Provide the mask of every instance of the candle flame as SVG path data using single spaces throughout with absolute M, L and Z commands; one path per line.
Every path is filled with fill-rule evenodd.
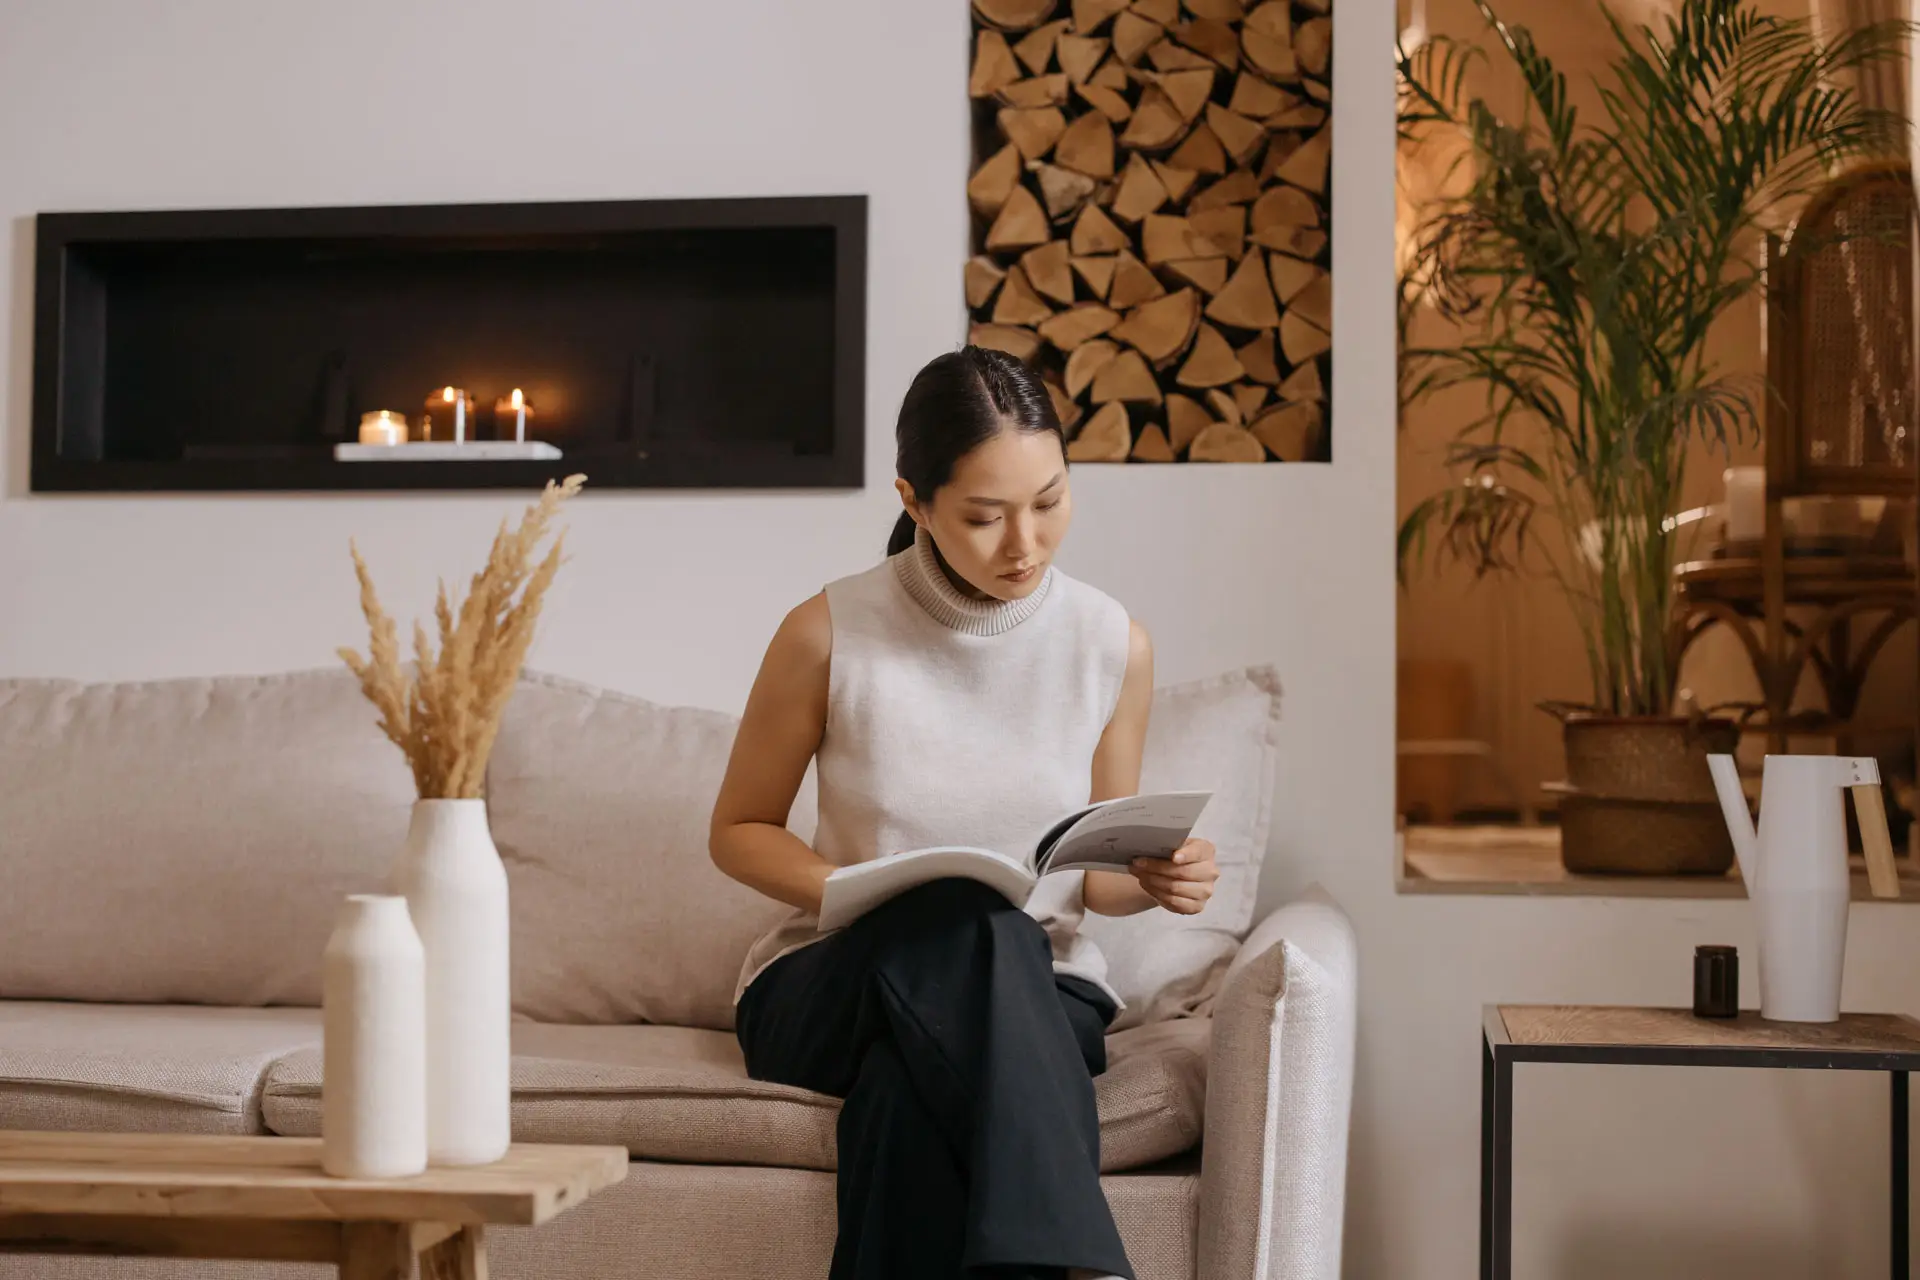
M 524 404 L 522 389 L 515 388 L 512 392 L 510 397 L 512 406 L 516 409 L 520 408 Z
M 443 389 L 442 397 L 445 402 L 452 403 L 455 399 L 455 388 L 450 385 Z

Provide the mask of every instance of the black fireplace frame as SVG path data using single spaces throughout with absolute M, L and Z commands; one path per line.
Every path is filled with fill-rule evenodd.
M 586 469 L 593 488 L 858 488 L 863 484 L 868 200 L 863 194 L 821 196 L 247 209 L 40 213 L 36 222 L 30 490 L 38 492 L 293 491 L 451 490 L 536 487 L 546 480 Z M 681 438 L 625 452 L 551 461 L 341 462 L 330 457 L 253 457 L 137 458 L 100 456 L 104 446 L 80 442 L 72 426 L 87 411 L 99 418 L 106 375 L 104 338 L 89 339 L 89 327 L 104 333 L 105 314 L 68 280 L 76 252 L 101 245 L 313 238 L 399 242 L 471 238 L 478 243 L 663 230 L 828 228 L 834 236 L 830 447 L 821 453 L 776 447 L 739 448 Z

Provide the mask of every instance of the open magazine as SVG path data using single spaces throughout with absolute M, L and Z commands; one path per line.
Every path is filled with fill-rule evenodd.
M 973 879 L 994 888 L 1016 906 L 1024 906 L 1040 876 L 1059 871 L 1096 870 L 1127 872 L 1134 857 L 1168 858 L 1185 842 L 1212 794 L 1208 791 L 1180 791 L 1117 798 L 1075 810 L 1055 822 L 1023 857 L 980 848 L 949 846 L 915 849 L 836 869 L 826 882 L 819 922 L 821 932 L 840 928 L 901 893 L 932 880 L 953 877 Z

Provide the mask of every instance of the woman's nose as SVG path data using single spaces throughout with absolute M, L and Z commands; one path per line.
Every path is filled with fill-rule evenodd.
M 1006 524 L 1007 534 L 1002 548 L 1008 559 L 1016 561 L 1024 559 L 1029 555 L 1035 544 L 1033 515 L 1027 512 L 1016 512 L 1011 515 Z

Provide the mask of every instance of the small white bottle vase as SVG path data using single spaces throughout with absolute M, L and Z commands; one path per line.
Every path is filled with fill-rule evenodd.
M 330 1175 L 349 1178 L 394 1178 L 418 1174 L 427 1167 L 427 1142 L 424 953 L 403 897 L 354 894 L 341 905 L 323 959 L 322 1167 Z
M 508 889 L 506 873 L 490 835 L 483 799 L 424 799 L 415 804 L 405 848 L 396 872 L 396 889 L 404 896 L 425 954 L 427 1137 L 430 1164 L 465 1165 L 487 1163 L 503 1157 L 510 1143 L 510 987 Z

